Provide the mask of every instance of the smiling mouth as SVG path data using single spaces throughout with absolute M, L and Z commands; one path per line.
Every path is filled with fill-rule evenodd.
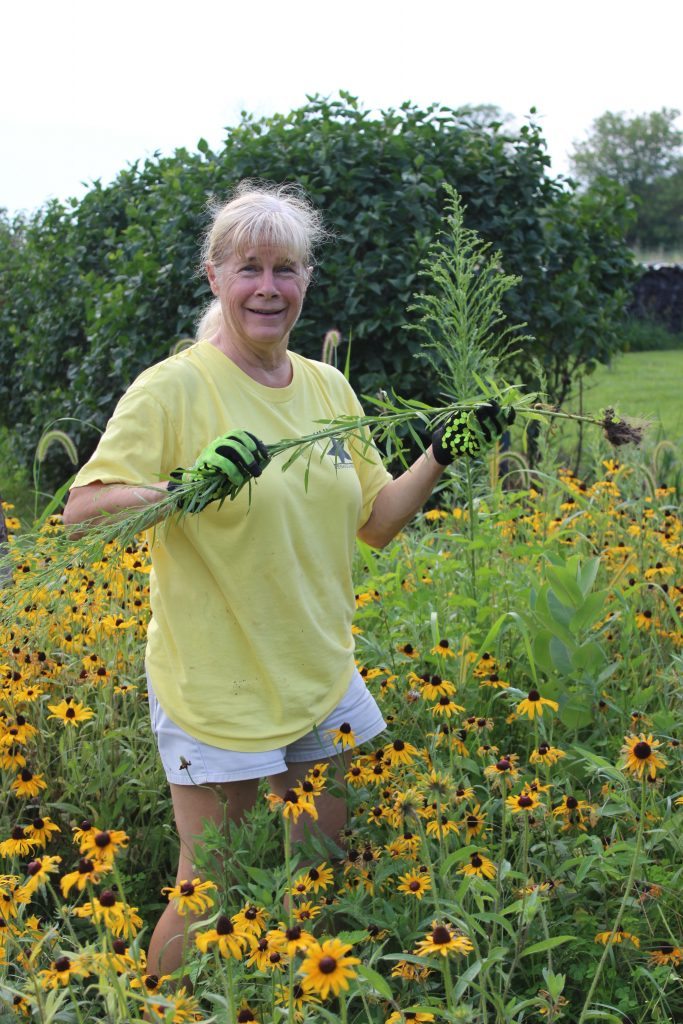
M 261 316 L 269 317 L 276 316 L 283 313 L 286 310 L 282 309 L 270 310 L 264 310 L 254 309 L 247 307 L 249 312 Z

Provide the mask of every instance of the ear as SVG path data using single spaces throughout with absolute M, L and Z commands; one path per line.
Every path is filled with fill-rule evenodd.
M 219 296 L 218 276 L 216 268 L 212 261 L 206 261 L 205 268 L 207 276 L 212 292 L 215 296 Z

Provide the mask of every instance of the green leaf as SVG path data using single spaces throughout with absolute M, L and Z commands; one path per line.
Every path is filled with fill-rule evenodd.
M 545 572 L 548 579 L 559 600 L 564 604 L 575 608 L 579 606 L 583 599 L 583 594 L 572 572 L 567 567 L 547 566 Z
M 358 974 L 371 984 L 372 988 L 380 995 L 384 998 L 390 1001 L 394 1001 L 394 995 L 387 981 L 377 972 L 366 965 L 361 963 L 356 967 Z
M 560 945 L 568 942 L 577 941 L 577 935 L 560 935 L 545 939 L 530 946 L 525 948 L 520 955 L 520 959 L 527 956 L 533 955 L 537 953 L 546 951 Z

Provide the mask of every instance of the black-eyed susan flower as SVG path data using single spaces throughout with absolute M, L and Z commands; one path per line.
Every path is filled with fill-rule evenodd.
M 476 837 L 486 829 L 486 818 L 481 812 L 481 808 L 478 802 L 472 809 L 468 811 L 462 819 L 458 823 L 460 828 L 464 829 L 466 842 Z
M 488 780 L 498 786 L 505 785 L 511 788 L 519 776 L 519 772 L 514 759 L 515 755 L 509 755 L 501 758 L 493 764 L 487 766 L 484 770 L 484 774 Z
M 592 810 L 590 804 L 572 794 L 565 794 L 559 804 L 552 809 L 553 816 L 562 818 L 563 822 L 562 831 L 567 830 L 573 826 L 582 831 L 587 831 L 586 820 L 590 815 Z
M 343 749 L 351 748 L 357 745 L 356 739 L 350 724 L 344 721 L 338 728 L 326 730 L 331 737 L 335 745 L 339 746 Z
M 318 812 L 311 796 L 299 792 L 295 789 L 288 789 L 282 796 L 272 793 L 267 794 L 266 798 L 272 811 L 281 810 L 283 816 L 295 822 L 305 813 L 317 820 Z
M 391 976 L 400 978 L 404 980 L 421 982 L 426 980 L 432 974 L 432 970 L 425 965 L 418 964 L 404 960 L 398 960 L 391 969 Z
M 679 947 L 667 942 L 663 942 L 653 948 L 650 952 L 650 964 L 657 966 L 679 966 L 683 961 L 683 948 Z
M 417 943 L 413 953 L 417 955 L 426 955 L 437 954 L 445 957 L 452 953 L 465 955 L 472 951 L 473 945 L 469 938 L 455 929 L 449 922 L 441 923 L 433 920 L 431 931 L 426 934 L 425 938 Z
M 444 679 L 438 674 L 426 674 L 420 677 L 415 677 L 416 684 L 419 688 L 424 698 L 428 700 L 435 700 L 445 695 L 453 695 L 456 691 L 456 687 L 450 680 Z
M 174 1024 L 187 1024 L 202 1018 L 200 1012 L 200 1003 L 193 995 L 189 995 L 185 988 L 181 988 L 172 994 L 165 995 L 161 1003 L 147 1003 L 144 1009 L 147 1013 L 151 1012 L 161 1022 L 170 1021 Z
M 397 891 L 413 896 L 420 901 L 425 894 L 431 890 L 432 886 L 430 877 L 428 872 L 419 870 L 409 872 L 398 877 L 400 883 L 397 887 Z
M 317 867 L 312 866 L 308 869 L 306 876 L 309 882 L 311 890 L 315 893 L 326 890 L 333 884 L 334 878 L 334 873 L 332 867 L 325 862 L 321 862 Z
M 0 856 L 7 857 L 18 856 L 22 857 L 28 855 L 33 849 L 37 845 L 34 841 L 26 832 L 24 826 L 15 825 L 9 838 L 0 842 Z
M 102 923 L 116 936 L 124 935 L 128 938 L 134 938 L 142 925 L 142 920 L 138 914 L 136 907 L 132 907 L 120 900 L 114 890 L 104 890 L 99 896 L 77 907 L 73 908 L 72 912 L 75 916 L 85 918 L 92 918 L 95 922 Z
M 540 799 L 536 793 L 524 790 L 522 793 L 515 796 L 511 795 L 506 798 L 506 805 L 512 813 L 532 813 L 540 806 Z
M 410 643 L 408 642 L 397 646 L 397 651 L 407 657 L 413 660 L 419 658 L 420 654 L 418 650 Z
M 49 719 L 53 718 L 61 721 L 65 726 L 69 725 L 75 728 L 82 723 L 92 718 L 96 714 L 91 708 L 70 698 L 66 698 L 58 704 L 48 704 L 48 709 L 52 712 L 48 717 Z
M 128 835 L 122 830 L 96 830 L 87 822 L 89 829 L 83 829 L 83 822 L 80 829 L 75 830 L 74 838 L 78 837 L 80 851 L 82 855 L 97 862 L 108 864 L 112 864 L 118 852 L 127 846 L 129 839 Z
M 651 610 L 646 608 L 638 611 L 635 616 L 635 623 L 638 628 L 646 631 L 652 628 L 655 623 L 655 619 Z
M 529 760 L 531 764 L 542 763 L 548 765 L 553 765 L 562 758 L 566 756 L 565 752 L 559 748 L 555 747 L 545 741 L 540 743 L 538 747 L 531 752 Z
M 41 773 L 33 773 L 26 767 L 20 771 L 11 784 L 10 789 L 18 796 L 24 798 L 29 798 L 38 796 L 41 790 L 46 789 L 47 785 Z
M 648 777 L 652 778 L 656 777 L 657 770 L 665 767 L 667 763 L 658 750 L 661 741 L 654 740 L 652 734 L 646 735 L 642 733 L 637 737 L 626 736 L 624 744 L 621 749 L 622 759 L 621 767 L 630 774 L 641 778 L 646 768 Z
M 264 931 L 266 922 L 266 909 L 249 903 L 234 915 L 231 919 L 233 923 L 240 932 L 258 936 Z
M 28 863 L 26 871 L 27 878 L 22 887 L 23 892 L 30 898 L 37 889 L 48 882 L 50 874 L 56 872 L 62 859 L 60 856 L 45 856 L 35 858 Z
M 487 857 L 480 851 L 475 851 L 470 854 L 470 862 L 463 865 L 457 872 L 467 876 L 475 876 L 490 879 L 494 878 L 497 873 L 497 868 L 494 862 Z
M 439 699 L 436 704 L 432 705 L 431 712 L 434 716 L 445 716 L 449 718 L 453 715 L 465 711 L 464 707 L 459 705 L 453 701 L 450 695 L 444 694 Z
M 202 881 L 197 877 L 191 881 L 184 879 L 174 886 L 163 887 L 161 892 L 167 895 L 169 902 L 173 902 L 178 913 L 182 915 L 203 912 L 215 904 L 210 894 L 216 890 L 216 885 L 209 880 Z
M 353 966 L 361 962 L 359 958 L 347 955 L 353 946 L 334 938 L 320 944 L 316 943 L 308 950 L 300 969 L 303 980 L 303 987 L 307 992 L 312 991 L 325 1000 L 329 995 L 338 996 L 341 991 L 348 989 L 350 980 L 357 976 Z
M 25 833 L 33 843 L 40 847 L 44 848 L 53 838 L 53 833 L 58 833 L 62 830 L 51 820 L 49 816 L 36 816 L 24 829 Z
M 434 837 L 441 841 L 448 835 L 458 831 L 459 824 L 444 814 L 437 815 L 427 822 L 426 829 L 427 835 Z
M 292 911 L 293 918 L 298 924 L 303 925 L 310 921 L 314 920 L 322 911 L 321 907 L 311 901 L 305 901 L 295 906 Z
M 454 658 L 455 655 L 447 638 L 441 638 L 438 642 L 431 650 L 430 654 L 446 658 Z
M 74 886 L 80 893 L 84 891 L 89 884 L 98 884 L 103 874 L 111 870 L 113 865 L 93 861 L 87 858 L 82 858 L 78 863 L 77 869 L 63 876 L 60 882 L 60 888 L 65 899 Z
M 250 1006 L 246 1000 L 242 1000 L 240 1006 L 237 1010 L 235 1020 L 237 1024 L 260 1024 L 256 1011 Z
M 73 977 L 84 977 L 88 975 L 89 971 L 87 967 L 77 959 L 73 959 L 68 956 L 62 955 L 52 962 L 50 968 L 41 970 L 38 975 L 38 980 L 41 988 L 48 990 L 68 985 Z
M 542 716 L 544 705 L 555 711 L 559 708 L 559 703 L 550 699 L 541 697 L 540 693 L 535 689 L 530 689 L 526 698 L 521 701 L 517 706 L 515 710 L 517 715 L 527 714 L 530 720 L 537 716 Z
M 231 918 L 223 914 L 218 917 L 214 928 L 197 932 L 195 938 L 196 945 L 202 953 L 207 953 L 210 948 L 216 947 L 223 958 L 241 960 L 245 949 L 248 944 L 247 933 L 239 930 Z
M 260 971 L 281 972 L 288 965 L 289 961 L 278 936 L 278 943 L 272 942 L 267 935 L 255 936 L 247 934 L 250 951 L 246 961 L 248 967 L 255 967 Z
M 366 780 L 366 769 L 360 759 L 351 763 L 348 770 L 344 776 L 347 783 L 354 788 L 362 788 Z
M 429 1024 L 435 1020 L 434 1014 L 426 1011 L 414 1011 L 398 1010 L 391 1013 L 389 1017 L 386 1019 L 385 1024 Z
M 309 948 L 316 943 L 316 939 L 298 923 L 287 928 L 282 924 L 280 928 L 268 930 L 266 936 L 272 946 L 282 952 L 290 959 L 294 958 L 297 954 L 303 953 Z
M 640 939 L 635 935 L 627 931 L 620 925 L 617 929 L 604 931 L 596 934 L 594 941 L 603 945 L 612 944 L 620 944 L 626 941 L 630 942 L 636 948 L 640 948 Z
M 291 989 L 291 1003 L 294 1009 L 295 1017 L 296 1022 L 311 1018 L 306 1016 L 306 1008 L 313 1005 L 321 1005 L 321 1000 L 311 991 L 307 991 L 302 984 L 298 982 L 294 982 Z M 275 991 L 275 1001 L 276 1005 L 285 1007 L 290 1005 L 290 988 L 286 985 L 277 985 Z
M 19 769 L 26 766 L 27 760 L 18 744 L 12 744 L 4 748 L 0 743 L 0 767 L 6 771 Z
M 384 757 L 393 767 L 400 764 L 407 765 L 411 765 L 418 754 L 417 748 L 410 743 L 401 739 L 397 739 L 384 747 Z

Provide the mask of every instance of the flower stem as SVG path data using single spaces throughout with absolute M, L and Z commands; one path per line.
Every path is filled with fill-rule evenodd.
M 645 820 L 646 786 L 646 779 L 644 774 L 641 785 L 641 795 L 639 821 L 634 852 L 627 881 L 615 921 L 611 930 L 613 935 L 620 926 L 635 876 L 644 834 Z M 577 1024 L 583 1024 L 589 1011 L 591 1002 L 610 950 L 611 942 L 607 941 L 603 953 L 597 967 Z

